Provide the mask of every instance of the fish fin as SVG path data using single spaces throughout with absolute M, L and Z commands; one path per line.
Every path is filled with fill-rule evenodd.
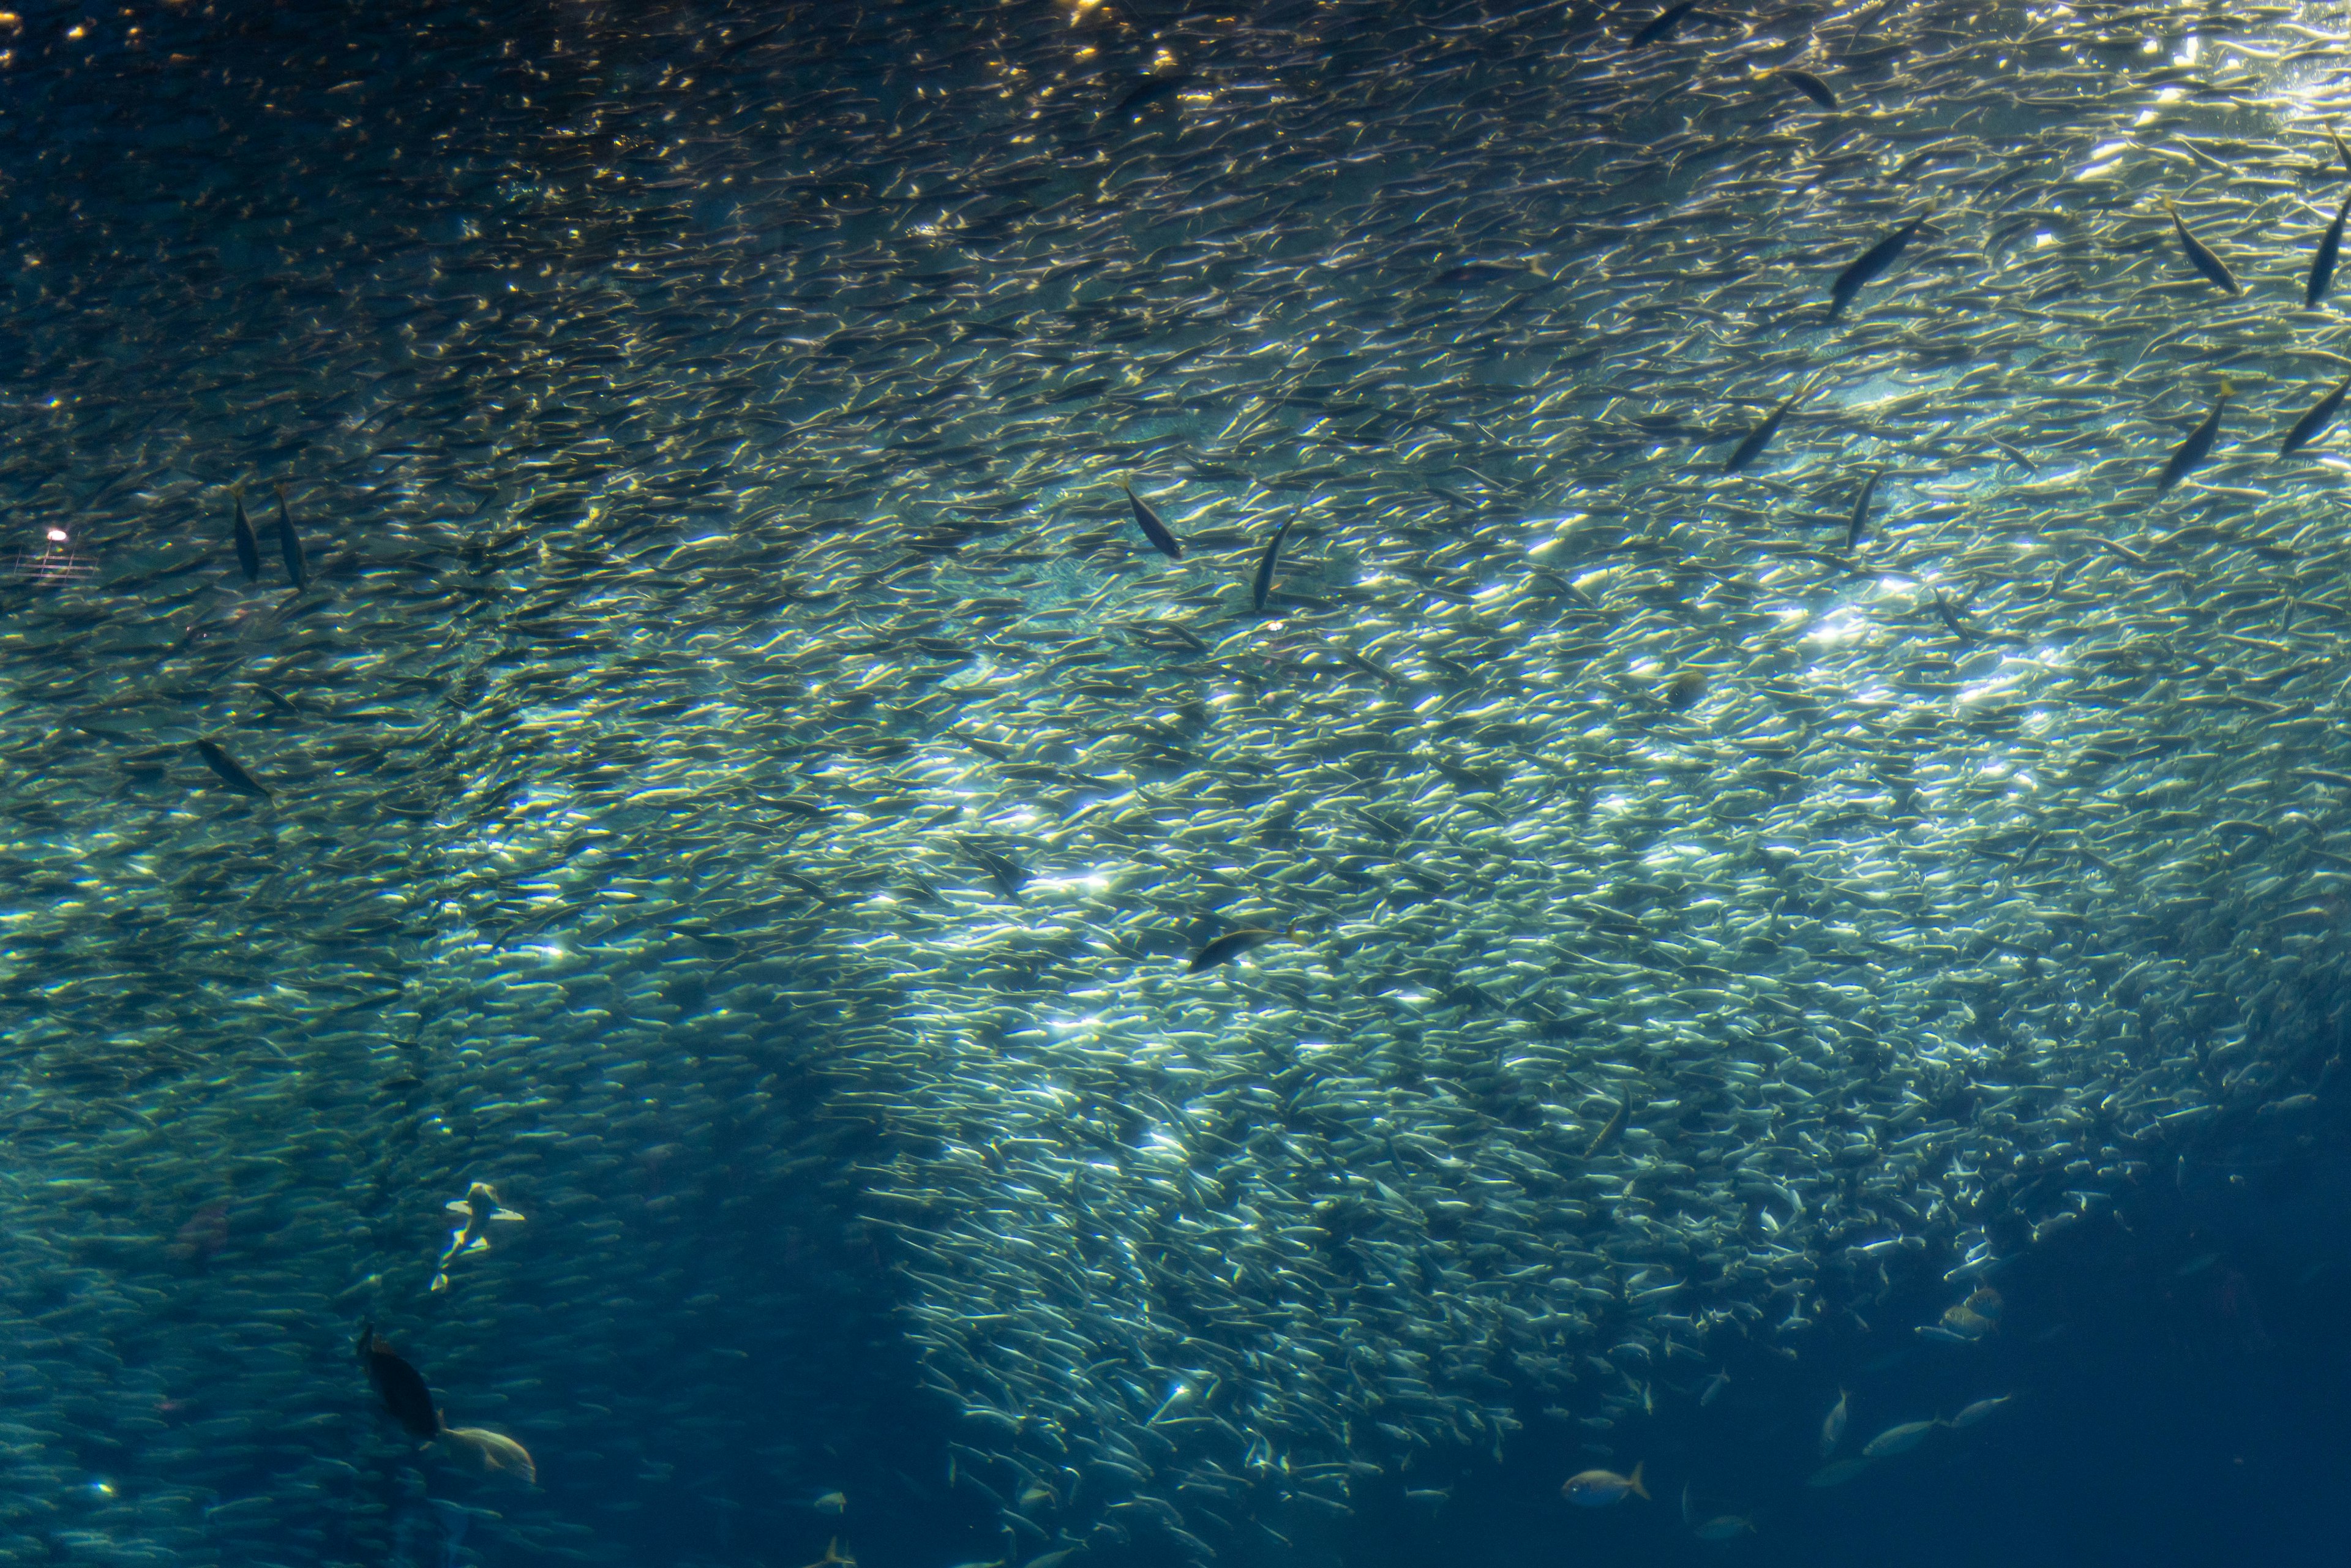
M 488 1250 L 490 1247 L 486 1238 L 477 1237 L 462 1249 L 465 1254 L 475 1253 Z
M 1650 1500 L 1650 1496 L 1643 1483 L 1645 1461 L 1638 1461 L 1628 1479 L 1628 1485 L 1630 1491 L 1646 1500 Z
M 458 1199 L 444 1203 L 444 1212 L 470 1215 L 470 1209 L 466 1199 Z
M 523 1222 L 526 1217 L 517 1212 L 501 1208 L 494 1211 L 489 1218 L 494 1222 Z
M 437 1271 L 429 1287 L 430 1292 L 438 1292 L 446 1289 L 450 1283 L 449 1277 L 445 1271 Z

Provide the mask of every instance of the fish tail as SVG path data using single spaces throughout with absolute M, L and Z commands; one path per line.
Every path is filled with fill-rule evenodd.
M 1643 1483 L 1645 1461 L 1637 1461 L 1634 1470 L 1628 1479 L 1628 1488 L 1635 1495 L 1646 1500 L 1652 1500 Z

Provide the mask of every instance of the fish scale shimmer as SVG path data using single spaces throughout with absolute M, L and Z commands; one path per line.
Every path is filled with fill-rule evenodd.
M 1019 1565 L 1056 1555 L 1264 1553 L 1326 1528 L 1419 1453 L 1506 1454 L 1531 1421 L 1570 1420 L 1598 1444 L 1650 1394 L 1925 1279 L 1959 1308 L 1985 1272 L 2227 1132 L 2292 1137 L 2336 1040 L 2351 840 L 2340 658 L 2351 612 L 2330 434 L 2281 459 L 2276 438 L 2341 380 L 2342 322 L 2300 299 L 2340 183 L 2314 29 L 2256 6 L 2191 59 L 2143 12 L 1929 4 L 1689 9 L 1668 24 L 1573 5 L 591 4 L 149 9 L 12 16 L 0 126 L 0 481 L 13 570 L 0 583 L 0 1563 L 797 1563 L 772 1542 L 855 1454 L 913 1471 Z M 427 1379 L 447 1421 L 526 1446 L 537 1487 L 413 1443 L 376 1408 L 350 1345 L 365 1318 Z M 525 1218 L 431 1288 L 454 1200 L 481 1179 Z M 2160 499 L 2165 457 L 2215 402 L 2235 388 L 2215 449 Z M 2244 287 L 2221 296 L 2182 260 L 2166 196 Z M 1839 272 L 1914 222 L 1900 254 L 1829 308 Z M 287 528 L 247 581 L 234 518 L 276 528 Z M 1196 974 L 1191 959 L 1233 930 L 1272 934 Z M 888 1458 L 875 1409 L 929 1435 Z M 1122 483 L 1184 547 L 1155 550 Z

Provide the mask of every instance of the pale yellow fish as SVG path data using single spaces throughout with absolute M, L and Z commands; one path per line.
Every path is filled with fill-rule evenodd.
M 1831 1454 L 1841 1440 L 1847 1425 L 1849 1396 L 1847 1391 L 1841 1387 L 1839 1400 L 1823 1419 L 1820 1436 L 1819 1452 L 1823 1458 Z
M 439 1258 L 430 1289 L 435 1292 L 448 1288 L 448 1269 L 453 1260 L 464 1255 L 489 1249 L 487 1232 L 492 1224 L 522 1223 L 525 1216 L 501 1207 L 495 1186 L 486 1182 L 473 1182 L 465 1197 L 444 1205 L 445 1212 L 465 1217 L 451 1232 L 449 1243 Z
M 1906 1453 L 1917 1447 L 1931 1431 L 1945 1424 L 1938 1418 L 1901 1424 L 1883 1431 L 1864 1446 L 1863 1455 L 1872 1460 Z
M 527 1485 L 536 1485 L 536 1465 L 527 1449 L 513 1438 L 488 1428 L 444 1428 L 442 1435 L 452 1442 L 473 1450 L 480 1460 L 485 1469 L 516 1475 Z

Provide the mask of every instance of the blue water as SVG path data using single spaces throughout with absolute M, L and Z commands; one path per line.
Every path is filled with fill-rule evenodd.
M 963 636 L 954 608 L 891 600 L 911 551 L 994 539 L 996 492 L 959 513 L 939 502 L 969 473 L 1038 496 L 1059 480 L 1019 465 L 1079 430 L 1143 462 L 1207 435 L 1165 407 L 1050 428 L 1101 366 L 1050 345 L 972 408 L 874 403 L 888 370 L 937 348 L 887 339 L 970 272 L 967 316 L 1010 310 L 1030 272 L 1058 306 L 1101 257 L 1017 250 L 1019 220 L 956 188 L 943 144 L 895 131 L 1074 25 L 1046 5 L 26 5 L 0 25 L 0 500 L 6 504 L 7 988 L 0 1004 L 0 1563 L 805 1568 L 836 1546 L 867 1568 L 1033 1563 L 1061 1543 L 1008 1531 L 972 1479 L 973 1431 L 930 1385 L 904 1312 L 919 1265 L 867 1194 L 938 1153 L 888 1059 L 852 1082 L 858 1033 L 946 1030 L 868 971 L 821 898 L 865 896 L 904 867 L 827 862 L 824 894 L 767 873 L 839 826 L 762 817 L 749 874 L 705 856 L 693 760 L 757 757 L 756 790 L 801 800 L 945 726 L 972 666 L 804 709 L 772 682 L 852 582 L 868 626 Z M 2339 1099 L 2303 1120 L 2148 1145 L 2143 1169 L 2074 1228 L 2035 1246 L 2016 1217 L 1999 1229 L 1999 1331 L 1964 1346 L 1919 1337 L 1958 1299 L 1938 1256 L 1855 1290 L 1808 1334 L 1659 1367 L 1644 1409 L 1598 1436 L 1529 1385 L 1484 1395 L 1520 1421 L 1504 1447 L 1379 1451 L 1352 1512 L 1216 1534 L 1219 1563 L 1352 1568 L 1734 1562 L 2004 1568 L 2341 1562 L 2351 1460 L 2351 1186 Z M 1366 116 L 1405 38 L 1424 95 L 1474 55 L 1498 78 L 1554 67 L 1474 7 L 1282 6 L 1220 81 L 1229 103 L 1310 77 Z M 535 1489 L 417 1449 L 382 1415 L 350 1346 L 368 1317 L 445 1399 L 447 1424 L 496 1428 L 530 1448 Z M 1264 353 L 1290 301 L 1238 296 L 1099 307 L 1100 350 Z M 1242 233 L 1109 218 L 1087 243 L 1190 267 L 1193 244 L 1238 247 L 1203 277 L 1245 279 L 1241 257 L 1348 250 L 1305 195 Z M 1137 80 L 1163 34 L 1211 66 L 1224 11 L 1150 5 L 1069 90 L 1092 93 L 1064 152 Z M 1094 195 L 1146 177 L 1219 198 L 1217 121 L 1190 109 L 1195 142 L 1156 121 L 1082 170 Z M 1821 1417 L 1849 1390 L 1847 1452 L 1880 1428 L 2009 1395 L 2012 1404 L 1833 1489 L 1812 1489 Z M 1067 550 L 1001 569 L 1039 624 L 1099 625 L 1136 569 Z M 449 1200 L 492 1176 L 526 1221 L 428 1291 Z M 819 538 L 902 517 L 889 550 L 695 556 L 781 511 Z M 1180 1568 L 1187 1553 L 1144 1527 L 1101 1532 L 1070 1568 Z M 267 810 L 224 793 L 187 747 L 223 734 L 281 790 Z M 285 594 L 271 489 L 287 483 L 324 591 Z M 1599 1511 L 1561 1501 L 1569 1474 L 1640 1462 L 1652 1497 Z M 233 580 L 230 486 L 261 529 L 263 588 Z M 1005 970 L 1007 993 L 1100 959 L 1040 943 Z M 1343 466 L 1415 432 L 1404 420 L 1298 457 Z M 1567 327 L 1487 368 L 1499 383 L 1566 351 Z M 566 904 L 568 874 L 664 911 Z M 1502 198 L 1449 180 L 1431 142 L 1431 206 Z M 1691 1539 L 1694 1516 L 1743 1515 L 1754 1531 L 1718 1545 Z M 1190 946 L 1174 925 L 1134 938 L 1160 959 Z M 1019 125 L 974 120 L 973 145 L 1011 146 Z M 924 810 L 871 790 L 855 801 L 879 820 Z M 684 778 L 677 799 L 603 797 Z M 1390 300 L 1340 300 L 1376 326 Z M 1572 8 L 1528 7 L 1530 37 Z

